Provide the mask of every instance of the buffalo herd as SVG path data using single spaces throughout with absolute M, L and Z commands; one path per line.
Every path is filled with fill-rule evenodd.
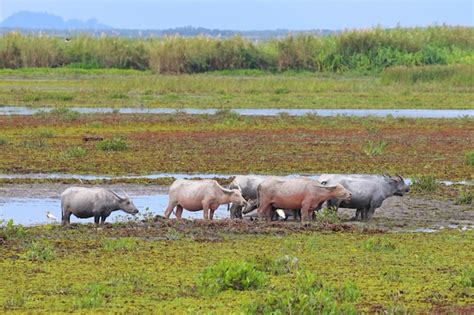
M 355 219 L 368 220 L 372 218 L 376 209 L 380 207 L 385 199 L 392 196 L 402 196 L 409 192 L 409 187 L 401 176 L 374 175 L 360 174 L 323 174 L 317 180 L 305 177 L 282 177 L 249 175 L 235 176 L 228 188 L 224 188 L 214 180 L 191 180 L 179 179 L 173 182 L 169 190 L 169 202 L 164 214 L 167 219 L 175 209 L 176 218 L 181 219 L 183 209 L 190 211 L 203 211 L 203 218 L 212 220 L 216 209 L 221 205 L 228 204 L 231 218 L 242 218 L 250 213 L 256 213 L 258 218 L 266 220 L 285 219 L 291 215 L 296 220 L 306 221 L 314 219 L 314 213 L 323 207 L 347 208 L 356 209 Z M 139 212 L 126 192 L 119 194 L 109 189 L 99 188 L 70 187 L 61 194 L 62 225 L 69 224 L 71 213 L 80 218 L 87 218 L 94 217 L 95 224 L 104 223 L 106 219 L 113 211 L 122 210 L 130 214 L 135 214 Z

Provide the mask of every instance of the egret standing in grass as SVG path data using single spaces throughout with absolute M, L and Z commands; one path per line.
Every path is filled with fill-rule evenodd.
M 48 211 L 46 211 L 46 215 L 47 219 L 53 222 L 56 222 L 57 220 L 57 219 L 53 214 Z

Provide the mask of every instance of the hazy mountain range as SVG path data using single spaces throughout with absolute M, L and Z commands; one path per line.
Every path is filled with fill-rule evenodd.
M 0 35 L 7 33 L 13 30 L 23 33 L 35 33 L 37 32 L 46 33 L 57 36 L 72 36 L 85 33 L 95 36 L 100 36 L 104 35 L 137 38 L 161 37 L 169 35 L 192 36 L 204 35 L 214 37 L 221 37 L 225 38 L 238 35 L 245 38 L 257 40 L 262 39 L 283 37 L 291 33 L 304 33 L 320 35 L 326 35 L 339 32 L 331 30 L 304 30 L 306 31 L 285 29 L 267 30 L 242 31 L 203 28 L 201 27 L 188 26 L 157 30 L 144 30 L 118 29 L 101 23 L 96 19 L 90 19 L 86 21 L 76 20 L 78 19 L 66 20 L 60 16 L 43 12 L 44 13 L 25 11 L 20 11 L 3 20 L 0 24 Z
M 65 20 L 60 16 L 43 12 L 20 11 L 3 20 L 0 24 L 0 28 L 15 28 L 37 30 L 71 30 L 75 29 L 84 30 L 105 30 L 112 29 L 112 27 L 101 23 L 96 19 L 90 19 L 86 21 L 82 21 L 77 19 Z

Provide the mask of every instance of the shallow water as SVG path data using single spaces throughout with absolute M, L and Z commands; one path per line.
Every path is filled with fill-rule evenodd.
M 61 217 L 60 198 L 8 198 L 4 199 L 0 199 L 0 220 L 8 221 L 12 218 L 15 224 L 32 225 L 51 223 L 46 217 L 46 211 L 51 212 L 59 221 L 56 223 L 60 223 Z M 131 196 L 132 200 L 140 212 L 137 218 L 146 213 L 150 213 L 154 215 L 163 215 L 168 202 L 168 194 L 156 194 L 158 195 L 136 196 Z M 128 219 L 133 219 L 133 216 L 121 211 L 115 211 L 108 217 L 106 222 L 111 222 L 120 221 Z M 226 205 L 223 205 L 215 211 L 214 218 L 220 219 L 229 217 Z M 203 211 L 194 212 L 183 210 L 183 218 L 193 219 L 191 218 L 203 219 Z M 72 215 L 71 222 L 92 223 L 94 218 L 84 219 L 79 219 Z M 170 216 L 173 218 L 174 214 Z
M 386 117 L 390 115 L 394 117 L 419 118 L 443 118 L 474 117 L 474 110 L 441 110 L 419 109 L 318 109 L 274 109 L 233 109 L 231 110 L 245 116 L 276 116 L 282 113 L 286 113 L 292 116 L 301 116 L 309 114 L 313 114 L 321 116 L 334 116 L 341 115 L 362 117 L 367 116 Z M 116 112 L 126 114 L 167 114 L 181 112 L 193 115 L 200 114 L 214 114 L 220 109 L 201 109 L 185 108 L 181 109 L 165 108 L 122 108 L 100 107 L 91 108 L 85 107 L 70 107 L 70 109 L 82 113 L 109 113 Z M 0 115 L 31 115 L 43 111 L 50 111 L 52 108 L 36 108 L 17 106 L 0 106 Z

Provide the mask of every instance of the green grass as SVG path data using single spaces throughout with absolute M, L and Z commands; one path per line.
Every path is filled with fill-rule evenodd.
M 243 75 L 238 72 L 211 72 L 213 73 L 174 76 L 170 75 L 155 75 L 151 73 L 131 70 L 121 71 L 113 69 L 85 70 L 78 72 L 73 69 L 26 69 L 10 70 L 2 69 L 0 73 L 0 104 L 40 107 L 59 107 L 51 114 L 61 119 L 72 120 L 77 119 L 77 114 L 64 111 L 68 107 L 123 107 L 188 108 L 220 108 L 224 109 L 239 108 L 328 108 L 373 108 L 458 109 L 474 108 L 472 81 L 464 80 L 459 81 L 441 77 L 434 80 L 412 82 L 404 79 L 388 80 L 383 77 L 387 75 L 347 73 L 341 74 L 301 72 L 293 72 L 273 74 Z M 462 73 L 472 72 L 473 65 L 463 65 L 458 67 L 443 66 Z M 399 71 L 414 72 L 411 67 Z
M 360 233 L 303 232 L 286 234 L 233 234 L 222 228 L 219 241 L 204 241 L 209 230 L 187 230 L 185 239 L 167 240 L 155 236 L 157 226 L 130 225 L 97 229 L 90 225 L 77 225 L 67 229 L 55 226 L 29 227 L 24 238 L 10 239 L 0 247 L 0 280 L 0 311 L 55 313 L 78 311 L 100 313 L 126 312 L 181 313 L 264 313 L 269 312 L 322 313 L 332 310 L 346 314 L 403 311 L 410 313 L 429 313 L 436 309 L 456 313 L 474 303 L 471 290 L 473 281 L 472 264 L 474 257 L 470 248 L 474 232 L 449 231 L 429 234 L 415 233 L 364 234 Z M 31 244 L 36 244 L 35 252 L 44 252 L 39 248 L 54 247 L 55 259 L 28 260 L 22 258 L 25 252 L 33 248 Z M 132 251 L 118 244 L 134 243 Z
M 115 137 L 113 138 L 100 141 L 96 146 L 99 149 L 103 151 L 123 151 L 128 150 L 129 146 L 126 141 L 126 140 L 120 137 Z

